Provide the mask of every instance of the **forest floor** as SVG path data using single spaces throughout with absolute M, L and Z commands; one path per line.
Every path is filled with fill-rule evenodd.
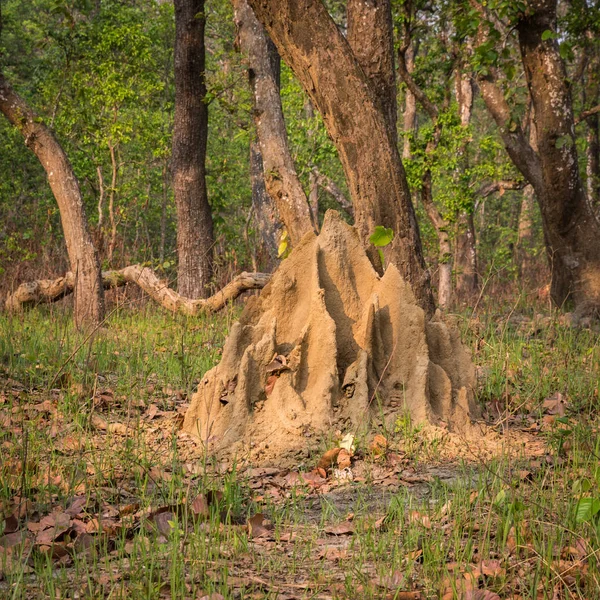
M 552 316 L 537 315 L 525 303 L 521 306 L 481 308 L 479 314 L 461 317 L 465 341 L 472 347 L 478 374 L 484 436 L 477 442 L 413 424 L 402 414 L 392 428 L 344 438 L 350 452 L 331 453 L 347 432 L 333 432 L 282 461 L 257 467 L 241 457 L 234 464 L 203 457 L 196 443 L 179 431 L 188 400 L 200 375 L 217 362 L 224 338 L 237 313 L 235 309 L 210 318 L 190 319 L 172 316 L 151 307 L 113 310 L 105 328 L 89 339 L 76 333 L 59 307 L 37 309 L 17 317 L 0 316 L 0 599 L 179 599 L 262 598 L 517 599 L 600 598 L 600 424 L 598 420 L 600 351 L 598 331 L 568 327 Z

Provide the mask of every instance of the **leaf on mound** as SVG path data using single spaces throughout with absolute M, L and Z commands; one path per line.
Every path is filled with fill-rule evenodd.
M 392 229 L 379 225 L 375 227 L 373 234 L 370 236 L 369 240 L 374 246 L 379 247 L 383 247 L 388 245 L 393 240 L 394 234 Z
M 339 469 L 343 469 L 350 468 L 351 464 L 351 456 L 349 452 L 345 449 L 341 448 L 337 456 L 337 464 Z

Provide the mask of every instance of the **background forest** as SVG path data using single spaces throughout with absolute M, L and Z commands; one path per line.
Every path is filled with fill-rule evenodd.
M 171 180 L 171 144 L 174 110 L 173 50 L 175 34 L 172 2 L 34 0 L 30 2 L 6 0 L 3 4 L 2 60 L 5 76 L 53 130 L 66 151 L 82 187 L 85 207 L 104 269 L 145 261 L 173 281 L 176 277 L 176 223 Z M 411 31 L 406 62 L 414 81 L 440 112 L 434 121 L 398 76 L 399 141 L 419 220 L 427 261 L 436 285 L 440 265 L 451 264 L 453 286 L 468 300 L 490 278 L 489 291 L 503 289 L 509 283 L 531 290 L 548 284 L 539 212 L 532 191 L 509 160 L 497 127 L 486 109 L 475 84 L 477 73 L 493 64 L 504 72 L 506 98 L 514 105 L 515 117 L 527 127 L 531 115 L 518 54 L 511 37 L 478 49 L 467 66 L 457 29 L 469 11 L 460 3 L 393 3 L 396 50 L 401 50 L 406 21 L 411 18 Z M 259 217 L 253 209 L 249 146 L 256 136 L 252 118 L 252 97 L 243 56 L 237 48 L 232 4 L 220 1 L 206 2 L 206 75 L 209 122 L 206 177 L 215 232 L 216 286 L 220 287 L 241 269 L 270 271 L 276 263 L 277 249 L 261 243 Z M 0 261 L 3 293 L 27 280 L 63 275 L 68 269 L 57 206 L 38 160 L 24 145 L 20 133 L 3 119 L 0 158 L 5 173 L 0 190 Z M 300 181 L 322 218 L 326 208 L 344 209 L 338 201 L 341 193 L 348 209 L 349 197 L 338 157 L 319 117 L 285 63 L 281 70 L 281 97 L 291 152 Z M 578 2 L 560 4 L 557 38 L 569 72 L 575 115 L 596 104 L 598 97 L 598 64 L 597 10 Z M 579 123 L 576 130 L 581 173 L 592 189 L 597 189 L 597 115 Z M 471 115 L 461 114 L 461 84 L 475 91 Z M 422 200 L 424 170 L 431 171 L 433 208 Z M 345 26 L 344 3 L 333 3 L 328 8 L 343 31 Z M 468 234 L 473 233 L 477 261 L 468 265 Z M 474 267 L 478 282 L 466 281 Z

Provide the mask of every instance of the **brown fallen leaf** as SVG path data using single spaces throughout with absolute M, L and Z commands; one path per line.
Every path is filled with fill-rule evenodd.
M 335 463 L 340 452 L 341 448 L 337 447 L 326 451 L 320 459 L 317 465 L 317 468 L 324 469 L 325 471 L 330 470 Z
M 269 538 L 272 534 L 273 526 L 265 522 L 264 516 L 261 512 L 254 515 L 254 516 L 247 520 L 248 534 L 251 539 L 262 538 Z
M 154 525 L 156 529 L 159 533 L 167 538 L 170 536 L 176 526 L 176 516 L 173 512 L 165 511 L 154 515 L 151 520 L 149 519 Z
M 266 382 L 265 388 L 265 392 L 266 396 L 269 396 L 272 392 L 275 385 L 278 379 L 278 375 L 269 375 Z
M 545 399 L 543 404 L 545 411 L 548 415 L 556 415 L 560 417 L 565 416 L 566 413 L 567 403 L 564 397 L 560 392 L 556 392 L 551 396 Z
M 506 571 L 501 565 L 501 562 L 498 560 L 493 560 L 483 560 L 477 568 L 482 575 L 488 577 L 499 577 L 505 575 Z
M 378 586 L 390 590 L 395 590 L 400 587 L 401 587 L 404 581 L 404 574 L 399 571 L 395 571 L 390 574 L 382 576 L 377 576 L 371 581 Z
M 432 525 L 429 516 L 421 513 L 418 511 L 414 510 L 409 513 L 409 522 L 416 523 L 420 524 L 427 529 L 431 529 Z
M 127 435 L 134 432 L 134 430 L 126 425 L 122 423 L 114 422 L 109 422 L 104 419 L 97 414 L 93 414 L 91 420 L 92 425 L 98 429 L 101 430 L 113 433 L 119 433 L 117 434 Z
M 65 513 L 72 517 L 75 517 L 81 514 L 86 505 L 88 500 L 87 496 L 75 496 L 72 500 L 69 506 L 65 511 Z
M 50 545 L 65 532 L 69 529 L 71 521 L 70 515 L 64 512 L 56 512 L 46 516 L 40 522 L 41 528 L 36 537 L 35 542 L 38 545 Z
M 370 446 L 371 452 L 376 455 L 381 455 L 385 453 L 388 445 L 387 439 L 381 434 L 376 434 L 373 439 Z
M 199 493 L 190 505 L 191 511 L 194 519 L 201 520 L 207 519 L 210 515 L 209 505 L 205 494 Z
M 209 594 L 201 596 L 198 600 L 225 600 L 225 597 L 219 593 L 215 592 Z
M 9 534 L 3 535 L 0 539 L 0 548 L 9 549 L 22 543 L 25 541 L 27 535 L 26 531 L 21 530 Z
M 17 531 L 19 526 L 19 520 L 15 514 L 12 514 L 5 518 L 4 523 L 4 528 L 3 530 L 5 534 L 13 533 Z
M 343 559 L 347 557 L 347 551 L 341 548 L 334 546 L 324 546 L 319 552 L 317 556 L 318 559 L 323 559 L 333 561 L 338 561 Z
M 347 449 L 340 449 L 337 455 L 337 464 L 339 469 L 350 468 L 351 464 L 351 456 Z
M 324 528 L 325 533 L 338 536 L 345 535 L 352 535 L 355 531 L 353 523 L 350 521 L 345 521 L 333 526 L 329 526 Z

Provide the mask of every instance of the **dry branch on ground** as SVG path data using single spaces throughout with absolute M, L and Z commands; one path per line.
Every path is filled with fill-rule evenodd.
M 269 280 L 270 274 L 242 272 L 223 288 L 207 299 L 193 299 L 187 298 L 170 288 L 167 283 L 160 279 L 152 269 L 139 265 L 131 265 L 122 269 L 102 272 L 102 282 L 105 289 L 119 287 L 129 283 L 137 284 L 155 301 L 168 310 L 192 316 L 218 311 L 246 290 L 263 288 Z M 37 304 L 54 302 L 73 292 L 75 285 L 75 274 L 69 271 L 65 276 L 51 280 L 38 280 L 21 284 L 15 291 L 7 296 L 5 304 L 7 310 L 20 311 L 25 307 Z

